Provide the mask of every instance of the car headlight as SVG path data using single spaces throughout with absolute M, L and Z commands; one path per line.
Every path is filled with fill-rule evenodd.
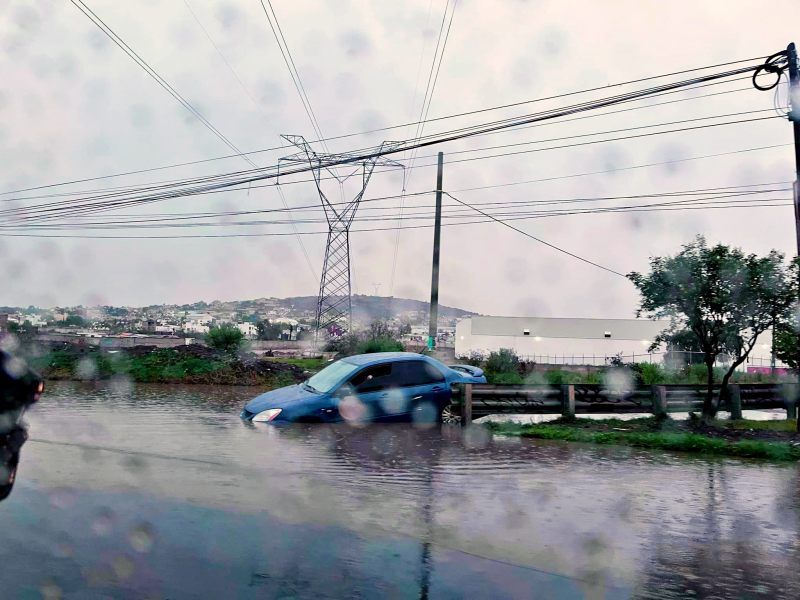
M 283 410 L 277 408 L 265 410 L 255 415 L 252 419 L 253 422 L 269 422 L 275 419 Z

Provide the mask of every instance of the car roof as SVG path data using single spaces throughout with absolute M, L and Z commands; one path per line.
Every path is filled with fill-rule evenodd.
M 378 364 L 383 362 L 409 360 L 430 360 L 425 356 L 420 354 L 408 352 L 383 352 L 381 353 L 373 353 L 350 356 L 343 359 L 343 361 L 356 365 Z

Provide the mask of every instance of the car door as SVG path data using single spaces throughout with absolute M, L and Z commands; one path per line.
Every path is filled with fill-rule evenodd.
M 339 411 L 345 421 L 378 421 L 385 420 L 389 414 L 385 408 L 394 386 L 393 373 L 394 363 L 386 362 L 364 368 L 353 376 L 348 383 L 353 392 L 353 396 L 343 399 L 339 405 Z
M 434 422 L 438 417 L 440 409 L 450 401 L 450 390 L 444 375 L 433 365 L 423 360 L 410 360 L 397 364 L 394 378 L 403 393 L 405 404 L 404 416 L 415 421 L 426 422 Z

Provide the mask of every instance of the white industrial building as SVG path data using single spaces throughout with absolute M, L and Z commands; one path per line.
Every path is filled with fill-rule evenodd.
M 609 319 L 476 316 L 459 321 L 456 328 L 455 349 L 456 357 L 467 357 L 474 354 L 487 355 L 502 348 L 513 349 L 522 359 L 549 364 L 606 364 L 611 357 L 621 354 L 625 360 L 661 362 L 662 354 L 650 354 L 649 349 L 654 339 L 666 326 L 666 322 L 641 319 Z
M 666 348 L 662 346 L 651 353 L 649 349 L 657 335 L 668 326 L 668 322 L 643 319 L 607 319 L 476 316 L 459 321 L 456 328 L 455 343 L 455 357 L 468 357 L 475 354 L 485 355 L 503 348 L 513 349 L 521 359 L 546 364 L 603 365 L 608 363 L 611 358 L 618 355 L 626 362 L 662 362 Z M 772 336 L 770 330 L 761 335 L 749 359 L 742 367 L 749 370 L 770 367 Z M 777 367 L 785 366 L 778 360 Z

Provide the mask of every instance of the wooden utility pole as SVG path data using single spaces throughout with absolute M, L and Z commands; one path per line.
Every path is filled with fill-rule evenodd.
M 437 332 L 438 314 L 438 299 L 439 277 L 441 212 L 442 202 L 443 160 L 443 152 L 438 152 L 438 168 L 437 173 L 435 218 L 434 231 L 432 271 L 431 290 L 429 332 L 427 347 L 430 352 L 435 349 Z

